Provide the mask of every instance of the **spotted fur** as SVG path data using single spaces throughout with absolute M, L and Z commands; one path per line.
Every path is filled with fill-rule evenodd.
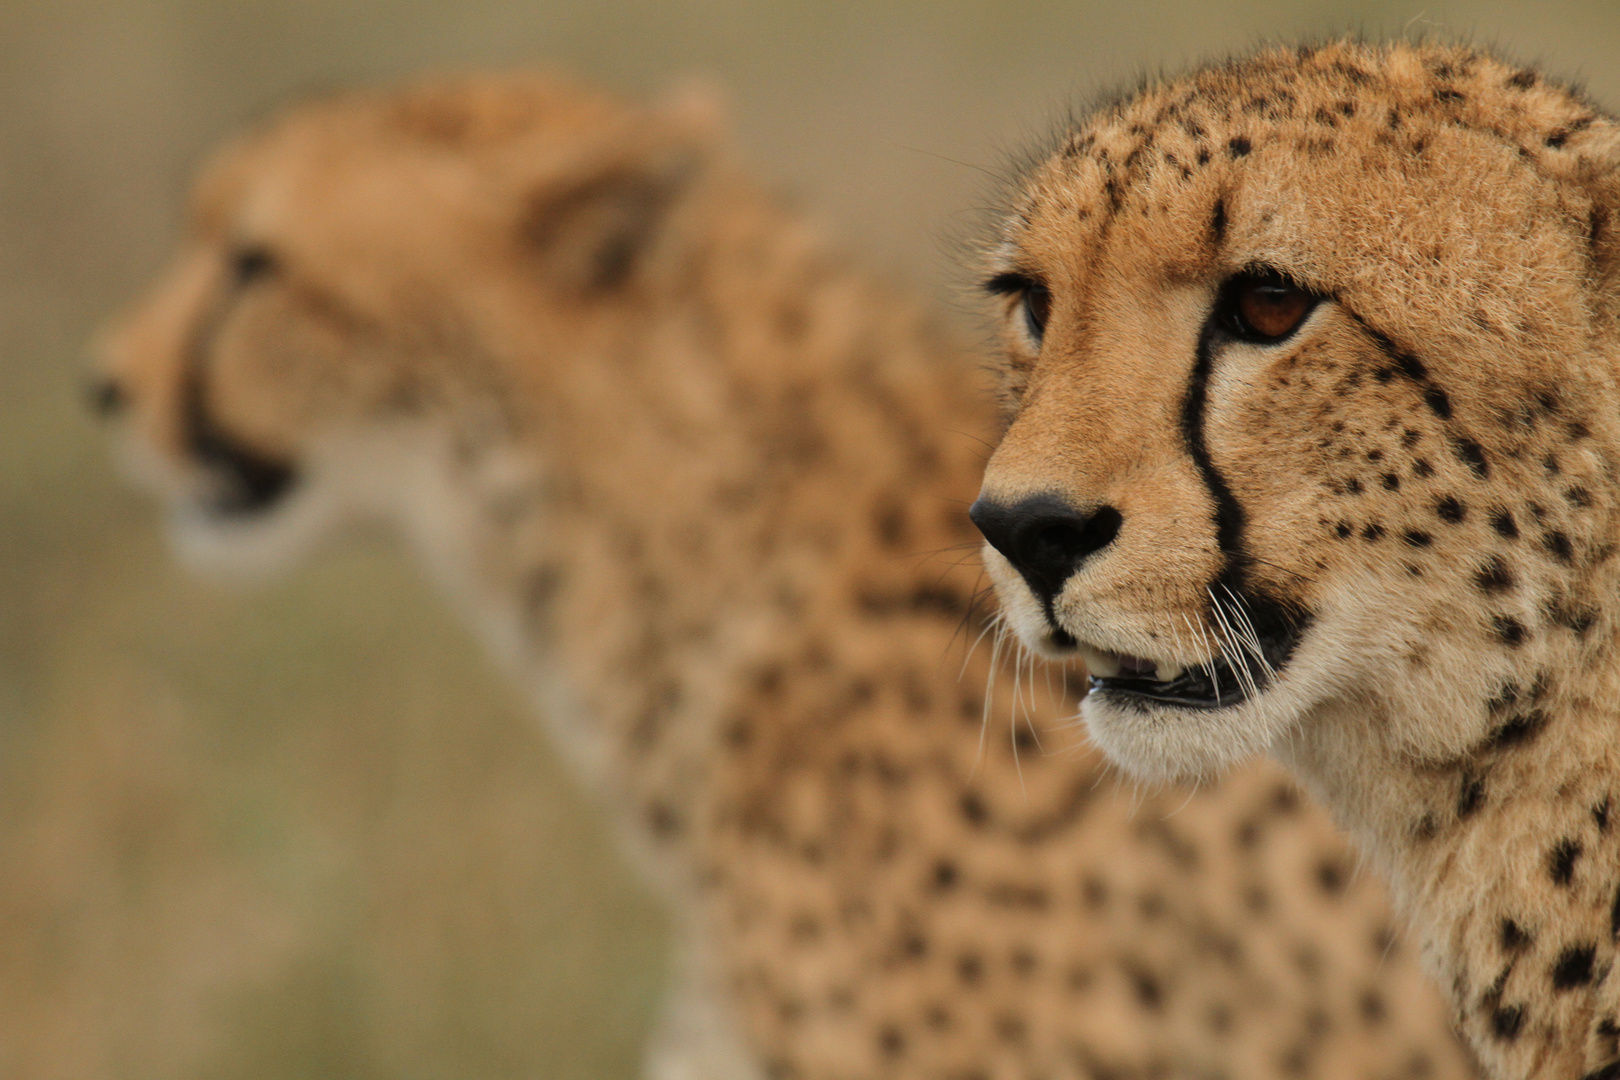
M 667 1026 L 648 1069 L 659 1078 L 1073 1078 L 1465 1077 L 1469 1068 L 1378 887 L 1275 767 L 1249 768 L 1217 788 L 1138 794 L 1074 736 L 1069 683 L 1020 673 L 974 610 L 975 542 L 964 511 L 999 420 L 973 365 L 929 328 L 912 303 L 853 269 L 731 164 L 698 104 L 639 111 L 538 78 L 446 83 L 304 107 L 225 155 L 204 180 L 179 266 L 113 338 L 108 371 L 140 460 L 168 498 L 187 550 L 254 567 L 303 547 L 337 518 L 362 513 L 396 522 L 526 685 L 672 906 L 681 961 Z
M 1007 298 L 1009 351 L 1001 372 L 1012 426 L 987 468 L 984 495 L 998 505 L 1035 496 L 1063 501 L 1079 516 L 1111 506 L 1121 522 L 1111 545 L 1086 555 L 1044 610 L 1007 557 L 987 551 L 1007 612 L 1028 645 L 1051 655 L 1131 656 L 1133 669 L 1244 663 L 1253 684 L 1236 704 L 1177 704 L 1107 677 L 1082 708 L 1094 738 L 1117 761 L 1142 776 L 1210 775 L 1262 751 L 1280 757 L 1352 832 L 1393 885 L 1467 1037 L 1495 1078 L 1620 1076 L 1620 839 L 1609 818 L 1620 770 L 1616 531 L 1620 450 L 1615 210 L 1620 208 L 1620 125 L 1568 87 L 1469 47 L 1341 42 L 1313 49 L 1278 48 L 1149 87 L 1078 125 L 1022 183 L 993 251 L 991 274 L 1040 284 L 1051 313 L 1038 343 L 1018 316 L 1024 289 Z M 1292 334 L 1264 342 L 1234 322 L 1223 297 L 1263 272 L 1318 299 Z

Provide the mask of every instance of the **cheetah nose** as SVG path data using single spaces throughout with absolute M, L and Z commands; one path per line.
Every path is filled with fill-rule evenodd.
M 1106 504 L 1085 515 L 1074 510 L 1060 497 L 1043 493 L 1006 506 L 982 495 L 969 510 L 969 516 L 990 544 L 1012 563 L 1035 593 L 1048 608 L 1064 584 L 1084 560 L 1113 542 L 1123 522 L 1119 510 Z
M 110 376 L 97 376 L 91 378 L 85 387 L 85 399 L 88 407 L 100 417 L 113 417 L 124 411 L 128 404 L 128 393 L 118 380 Z

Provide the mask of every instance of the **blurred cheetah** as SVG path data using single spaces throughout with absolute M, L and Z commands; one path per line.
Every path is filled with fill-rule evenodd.
M 258 567 L 298 552 L 339 519 L 361 513 L 395 521 L 525 685 L 676 911 L 683 968 L 647 1075 L 686 1078 L 1433 1077 L 1469 1074 L 1438 997 L 1394 938 L 1381 889 L 1354 874 L 1343 843 L 1274 767 L 1253 767 L 1215 790 L 1137 796 L 1062 728 L 1077 706 L 1063 681 L 1010 695 L 1017 665 L 964 647 L 985 630 L 970 612 L 977 569 L 936 553 L 976 546 L 965 511 L 998 419 L 970 364 L 929 329 L 913 304 L 848 266 L 734 166 L 698 104 L 639 111 L 557 82 L 519 76 L 448 82 L 306 106 L 225 154 L 200 183 L 191 231 L 173 273 L 111 340 L 103 402 L 123 413 L 135 462 L 168 499 L 182 547 L 214 562 Z M 992 670 L 1004 692 L 985 703 Z
M 1315 49 L 1277 49 L 1150 88 L 1081 125 L 1025 180 L 994 251 L 991 290 L 1006 297 L 1005 389 L 1014 415 L 973 512 L 991 546 L 986 558 L 1021 641 L 1050 657 L 1084 656 L 1096 678 L 1082 711 L 1097 745 L 1127 769 L 1145 777 L 1208 776 L 1266 750 L 1285 761 L 1365 846 L 1413 920 L 1463 1029 L 1492 1077 L 1620 1077 L 1620 827 L 1620 651 L 1616 651 L 1620 472 L 1620 232 L 1620 126 L 1571 90 L 1467 47 L 1338 43 Z

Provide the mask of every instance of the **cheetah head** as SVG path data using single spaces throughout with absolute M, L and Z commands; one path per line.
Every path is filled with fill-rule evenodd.
M 705 167 L 711 142 L 712 108 L 696 94 L 678 95 L 662 109 L 640 110 L 539 75 L 451 79 L 382 93 L 358 93 L 301 106 L 220 154 L 197 184 L 182 250 L 151 296 L 104 336 L 92 400 L 119 423 L 127 463 L 166 502 L 180 548 L 206 565 L 247 572 L 282 562 L 348 517 L 394 513 L 432 483 L 426 457 L 475 454 L 480 445 L 546 421 L 519 410 L 566 380 L 599 378 L 617 338 L 679 287 L 680 221 L 694 174 Z
M 1549 653 L 1599 636 L 1586 596 L 1598 566 L 1614 554 L 1611 520 L 1617 454 L 1615 283 L 1620 128 L 1570 92 L 1483 54 L 1451 46 L 1337 44 L 1311 50 L 1274 50 L 1143 91 L 1091 118 L 1025 177 L 991 247 L 987 289 L 999 299 L 1005 343 L 1001 372 L 1010 423 L 973 510 L 1006 620 L 1027 647 L 1047 657 L 1084 661 L 1094 680 L 1082 714 L 1097 743 L 1127 770 L 1145 777 L 1204 776 L 1266 749 L 1286 756 L 1290 739 L 1344 707 L 1424 719 L 1386 734 L 1416 758 L 1458 752 L 1478 737 L 1485 699 L 1505 685 L 1531 686 Z

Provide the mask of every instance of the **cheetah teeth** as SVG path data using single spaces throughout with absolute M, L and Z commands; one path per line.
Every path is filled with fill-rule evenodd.
M 1170 661 L 1156 661 L 1109 652 L 1080 644 L 1077 650 L 1091 678 L 1109 679 L 1124 676 L 1135 678 L 1149 678 L 1162 683 L 1172 682 L 1185 672 L 1186 666 Z

